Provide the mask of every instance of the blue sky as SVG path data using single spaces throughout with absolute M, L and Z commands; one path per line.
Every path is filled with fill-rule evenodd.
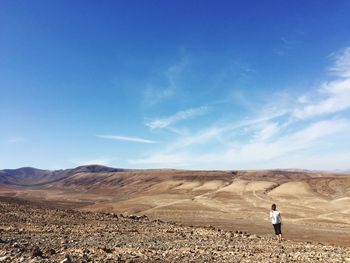
M 34 1 L 1 0 L 0 8 L 0 168 L 13 168 L 28 166 L 49 169 L 58 169 L 93 163 L 128 168 L 238 169 L 292 168 L 329 170 L 350 168 L 350 1 L 342 1 L 209 1 Z

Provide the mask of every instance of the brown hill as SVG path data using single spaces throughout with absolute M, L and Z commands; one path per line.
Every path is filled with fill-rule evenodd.
M 113 172 L 124 171 L 123 169 L 119 169 L 113 168 L 97 165 L 91 165 L 87 166 L 80 166 L 76 168 L 72 169 L 58 170 L 53 171 L 47 170 L 43 170 L 30 167 L 25 167 L 17 169 L 8 169 L 0 170 L 0 184 L 27 186 L 44 185 L 50 183 L 56 182 L 74 175 L 80 173 L 92 173 L 109 172 Z
M 350 176 L 346 174 L 288 170 L 235 171 L 210 171 L 160 170 L 129 170 L 117 169 L 100 166 L 86 166 L 73 169 L 46 172 L 48 171 L 31 172 L 27 178 L 22 169 L 17 175 L 14 170 L 11 176 L 8 172 L 5 176 L 7 181 L 0 183 L 0 195 L 16 197 L 32 200 L 51 202 L 61 206 L 68 206 L 87 211 L 122 212 L 145 214 L 152 218 L 160 218 L 165 220 L 181 222 L 187 224 L 206 225 L 211 224 L 229 229 L 235 226 L 248 231 L 259 234 L 271 233 L 271 225 L 268 216 L 269 209 L 272 203 L 276 203 L 281 211 L 284 219 L 284 230 L 287 237 L 298 240 L 318 240 L 334 243 L 344 242 L 350 244 L 350 208 Z

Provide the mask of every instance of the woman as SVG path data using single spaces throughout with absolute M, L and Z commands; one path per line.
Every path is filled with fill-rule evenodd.
M 279 241 L 282 241 L 282 233 L 281 229 L 282 219 L 281 214 L 276 208 L 276 204 L 272 204 L 270 213 L 270 217 L 275 231 L 276 237 Z

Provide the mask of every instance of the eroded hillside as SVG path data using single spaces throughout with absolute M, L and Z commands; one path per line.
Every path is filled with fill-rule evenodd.
M 190 225 L 203 225 L 210 224 L 230 230 L 235 225 L 241 229 L 261 235 L 271 233 L 271 227 L 268 216 L 268 212 L 272 203 L 276 203 L 281 211 L 284 219 L 286 236 L 295 240 L 315 240 L 325 242 L 343 244 L 350 244 L 350 175 L 303 171 L 280 170 L 242 171 L 196 171 L 174 170 L 127 170 L 95 166 L 88 166 L 66 170 L 54 171 L 48 176 L 39 172 L 31 172 L 31 185 L 22 183 L 25 177 L 22 170 L 19 176 L 14 175 L 17 183 L 4 183 L 0 185 L 0 195 L 42 202 L 53 202 L 56 206 L 76 208 L 84 211 L 130 213 L 146 215 L 151 218 L 178 222 Z M 57 178 L 52 174 L 59 174 Z

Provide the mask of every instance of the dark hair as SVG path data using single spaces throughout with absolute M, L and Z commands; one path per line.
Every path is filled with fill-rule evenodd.
M 272 204 L 271 208 L 272 210 L 276 210 L 276 204 Z

